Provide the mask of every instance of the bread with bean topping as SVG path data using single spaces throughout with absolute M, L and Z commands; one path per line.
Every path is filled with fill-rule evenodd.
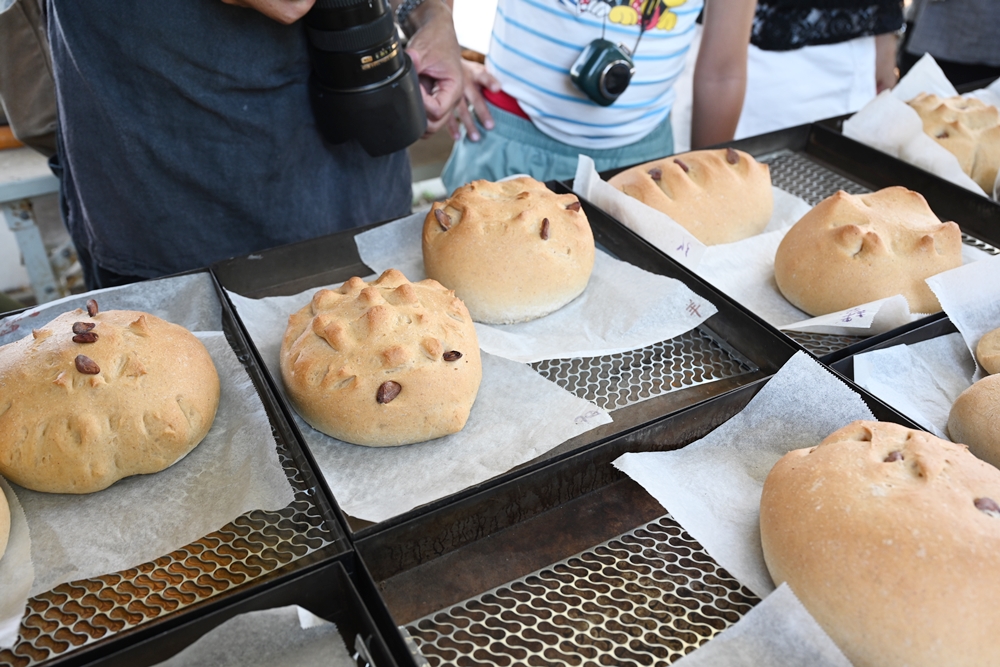
M 389 269 L 370 284 L 355 276 L 335 290 L 323 289 L 314 294 L 309 304 L 291 316 L 281 344 L 280 364 L 283 381 L 294 408 L 311 426 L 337 439 L 354 444 L 379 447 L 417 443 L 460 431 L 465 425 L 475 401 L 482 376 L 481 360 L 474 324 L 463 302 L 431 278 L 411 284 L 399 270 Z
M 630 168 L 612 177 L 608 183 L 626 194 L 666 214 L 706 245 L 730 243 L 761 233 L 769 223 L 773 210 L 773 197 L 768 164 L 758 163 L 749 153 L 730 148 L 695 151 L 657 160 Z
M 977 345 L 976 350 L 976 357 L 979 363 L 988 374 L 993 374 L 1000 373 L 1000 327 L 983 335 Z
M 521 177 L 496 183 L 480 180 L 458 188 L 447 201 L 435 203 L 425 219 L 422 241 L 424 264 L 427 275 L 455 292 L 464 302 L 475 321 L 491 324 L 508 324 L 536 319 L 561 308 L 579 296 L 587 286 L 595 259 L 595 245 L 592 231 L 576 195 L 554 193 L 543 184 L 529 177 Z
M 1000 470 L 976 458 L 963 446 L 892 423 L 858 421 L 833 433 L 816 447 L 792 451 L 779 460 L 767 476 L 760 501 L 761 542 L 766 565 L 776 585 L 785 582 L 855 667 L 967 667 L 997 664 L 1000 653 L 1000 617 L 995 609 L 1000 589 Z
M 907 103 L 921 116 L 924 132 L 957 158 L 963 171 L 975 181 L 988 195 L 992 195 L 1000 163 L 1000 110 L 975 98 L 959 96 L 942 98 L 934 94 L 923 93 Z
M 0 348 L 0 474 L 23 487 L 42 492 L 80 494 L 98 491 L 125 477 L 162 471 L 188 454 L 207 435 L 219 404 L 220 384 L 214 364 L 204 345 L 189 330 L 148 313 L 125 310 L 98 312 L 95 303 L 92 314 L 79 309 L 64 313 L 28 336 Z
M 981 379 L 961 393 L 952 405 L 947 425 L 948 435 L 953 441 L 966 445 L 972 453 L 981 459 L 1000 468 L 1000 375 L 990 375 Z

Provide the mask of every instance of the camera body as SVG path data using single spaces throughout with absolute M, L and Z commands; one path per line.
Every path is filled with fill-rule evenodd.
M 427 122 L 417 74 L 410 58 L 404 51 L 400 34 L 386 0 L 317 0 L 305 18 L 312 69 L 309 84 L 310 100 L 318 128 L 325 139 L 334 145 L 356 139 L 369 155 L 377 157 L 405 149 L 424 134 Z
M 605 39 L 598 39 L 590 42 L 571 67 L 570 77 L 574 84 L 592 100 L 601 106 L 611 106 L 626 89 L 635 71 L 635 67 L 629 50 L 623 45 L 617 45 Z

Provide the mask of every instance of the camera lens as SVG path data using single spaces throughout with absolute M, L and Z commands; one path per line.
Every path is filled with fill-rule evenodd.
M 625 91 L 629 83 L 633 73 L 633 69 L 630 63 L 622 60 L 617 60 L 608 64 L 601 73 L 599 84 L 602 94 L 611 99 L 615 99 Z
M 397 73 L 404 65 L 395 23 L 383 0 L 318 0 L 307 15 L 306 24 L 314 73 L 322 83 L 334 89 L 344 91 L 362 88 L 379 83 Z

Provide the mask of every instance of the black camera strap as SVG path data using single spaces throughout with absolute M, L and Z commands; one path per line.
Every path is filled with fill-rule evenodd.
M 636 53 L 638 46 L 645 31 L 654 14 L 656 9 L 659 5 L 661 0 L 646 0 L 639 22 L 639 26 L 640 32 L 632 52 L 633 56 Z

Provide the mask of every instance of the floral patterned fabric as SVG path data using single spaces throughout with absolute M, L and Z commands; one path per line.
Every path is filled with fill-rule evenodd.
M 898 0 L 864 0 L 860 2 L 815 0 L 809 4 L 778 0 L 774 1 L 759 0 L 755 14 L 750 42 L 762 50 L 779 51 L 795 49 L 805 46 L 838 43 L 859 37 L 893 32 L 900 29 L 903 24 L 902 2 Z

